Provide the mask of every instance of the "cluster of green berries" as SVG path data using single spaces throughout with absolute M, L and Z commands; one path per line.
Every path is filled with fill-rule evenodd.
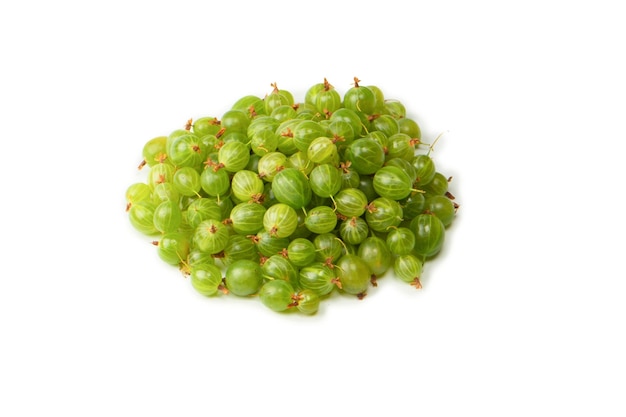
M 390 269 L 397 278 L 419 288 L 424 263 L 442 250 L 446 230 L 454 220 L 458 207 L 448 189 L 450 179 L 438 172 L 430 155 L 434 144 L 422 144 L 420 126 L 408 116 L 401 101 L 385 99 L 379 87 L 360 85 L 356 77 L 353 86 L 342 95 L 326 80 L 309 88 L 302 102 L 296 102 L 292 94 L 272 84 L 273 90 L 262 98 L 254 95 L 244 96 L 219 118 L 207 116 L 188 121 L 185 127 L 150 140 L 143 146 L 143 160 L 139 168 L 148 171 L 146 181 L 131 184 L 126 190 L 127 210 L 131 224 L 143 234 L 154 237 L 159 257 L 164 261 L 181 269 L 198 292 L 207 296 L 230 294 L 243 297 L 257 296 L 265 306 L 275 311 L 298 311 L 308 314 L 316 313 L 321 302 L 337 291 L 362 297 Z

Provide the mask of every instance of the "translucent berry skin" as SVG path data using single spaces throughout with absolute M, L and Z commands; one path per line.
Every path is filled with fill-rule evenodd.
M 415 184 L 418 188 L 423 186 L 431 182 L 434 177 L 436 172 L 436 168 L 433 160 L 427 155 L 418 155 L 413 159 L 412 164 L 415 170 Z
M 412 162 L 415 156 L 415 147 L 413 144 L 412 139 L 409 135 L 402 133 L 395 133 L 397 134 L 390 135 L 388 139 L 388 146 L 386 158 L 387 160 L 395 158 L 400 158 L 405 160 L 408 162 Z
M 393 135 L 398 134 L 399 130 L 399 125 L 396 119 L 389 115 L 380 115 L 372 120 L 370 130 L 373 130 L 383 132 L 386 136 L 390 137 Z
M 337 211 L 341 214 L 347 217 L 360 217 L 365 212 L 368 201 L 364 192 L 359 189 L 353 188 L 348 188 L 340 191 L 335 195 L 334 199 Z
M 297 226 L 295 231 L 289 236 L 289 240 L 293 240 L 297 238 L 308 238 L 313 234 L 305 225 L 306 213 L 301 209 L 296 211 L 297 217 Z M 311 206 L 317 206 L 318 204 L 316 203 Z M 324 205 L 323 202 L 318 205 Z
M 321 114 L 332 113 L 341 107 L 341 97 L 339 93 L 331 86 L 330 88 L 324 89 L 317 94 L 315 98 L 315 105 L 317 109 Z
M 409 118 L 404 117 L 404 118 L 399 119 L 398 124 L 399 122 L 399 131 L 408 135 L 412 138 L 420 140 L 421 138 L 421 130 L 418 123 L 414 120 Z
M 365 218 L 370 229 L 379 232 L 387 232 L 390 228 L 398 226 L 402 222 L 403 218 L 402 208 L 397 201 L 384 197 L 379 197 L 371 202 L 365 214 Z
M 342 256 L 343 248 L 342 244 L 339 238 L 332 233 L 324 233 L 316 236 L 313 241 L 316 249 L 315 253 L 317 261 L 328 263 L 333 263 Z
M 345 220 L 340 224 L 339 229 L 340 236 L 344 242 L 354 245 L 358 245 L 366 239 L 369 233 L 369 228 L 367 222 L 363 218 L 359 217 L 353 217 Z
M 167 154 L 166 146 L 167 136 L 160 136 L 152 139 L 146 142 L 142 150 L 142 155 L 146 164 L 151 167 L 159 162 L 160 157 Z
M 425 203 L 425 210 L 428 212 L 433 214 L 439 218 L 446 227 L 452 224 L 456 213 L 456 209 L 453 202 L 449 198 L 444 195 L 433 195 L 426 198 Z
M 174 173 L 172 181 L 175 188 L 182 196 L 197 196 L 201 188 L 200 174 L 198 172 L 197 168 L 187 167 L 181 167 Z
M 301 119 L 294 119 L 284 122 L 277 128 L 276 132 L 279 137 L 279 140 L 277 150 L 287 156 L 292 155 L 299 150 L 295 144 L 293 132 L 296 126 L 305 121 Z
M 361 138 L 353 141 L 351 145 L 345 150 L 345 156 L 351 163 L 351 168 L 363 175 L 375 174 L 383 165 L 385 161 L 385 156 L 383 148 L 377 141 L 369 138 Z
M 232 294 L 243 297 L 255 294 L 259 291 L 263 282 L 261 266 L 257 262 L 242 259 L 232 263 L 227 267 L 225 277 L 225 283 L 226 287 Z
M 311 290 L 305 289 L 299 291 L 296 296 L 297 300 L 297 307 L 298 311 L 304 314 L 310 315 L 314 314 L 319 310 L 320 302 L 320 298 L 318 294 Z
M 212 255 L 201 251 L 195 248 L 194 248 L 189 251 L 186 262 L 189 268 L 193 269 L 193 267 L 204 264 L 210 264 L 212 265 L 216 263 Z
M 293 286 L 289 282 L 282 280 L 273 280 L 265 283 L 261 288 L 259 292 L 259 298 L 264 305 L 274 311 L 279 312 L 287 310 L 293 302 L 294 292 Z
M 296 110 L 292 106 L 287 104 L 283 104 L 273 109 L 271 113 L 271 117 L 275 118 L 276 120 L 280 122 L 293 119 L 297 115 Z
M 259 255 L 255 245 L 248 237 L 241 235 L 235 234 L 230 236 L 227 244 L 223 251 L 223 257 L 220 258 L 223 264 L 227 266 L 233 262 L 240 259 L 245 259 L 257 262 L 259 261 Z
M 383 109 L 383 113 L 391 116 L 396 119 L 400 120 L 406 117 L 406 109 L 403 103 L 398 100 L 394 99 L 384 100 Z
M 386 238 L 386 244 L 391 253 L 398 256 L 405 255 L 411 253 L 415 244 L 415 237 L 413 233 L 409 228 L 403 227 L 391 229 Z
M 251 121 L 245 111 L 233 110 L 231 109 L 223 114 L 221 120 L 221 126 L 228 132 L 246 132 Z
M 278 203 L 269 207 L 265 213 L 262 220 L 262 224 L 266 232 L 278 238 L 286 238 L 292 235 L 298 226 L 298 217 L 295 210 L 289 205 L 282 203 Z
M 337 193 L 341 189 L 342 183 L 342 171 L 331 164 L 322 164 L 314 167 L 309 176 L 309 182 L 313 193 L 321 197 L 329 197 Z
M 308 159 L 306 152 L 298 151 L 288 157 L 286 168 L 294 168 L 299 171 L 307 177 L 313 169 L 315 165 L 312 161 Z
M 226 142 L 219 150 L 218 155 L 218 162 L 223 165 L 225 170 L 232 173 L 245 169 L 249 161 L 250 155 L 250 149 L 246 144 L 236 141 Z
M 342 291 L 350 294 L 359 295 L 364 295 L 369 286 L 372 272 L 366 262 L 359 256 L 351 254 L 346 254 L 340 258 L 334 269 L 336 272 L 336 278 L 340 281 Z
M 262 267 L 264 278 L 275 280 L 283 280 L 289 282 L 294 288 L 298 286 L 298 278 L 299 270 L 293 265 L 289 259 L 280 254 L 270 256 L 263 264 Z
M 147 181 L 149 186 L 153 189 L 159 184 L 172 181 L 175 170 L 174 166 L 168 163 L 158 163 L 150 168 Z
M 411 220 L 417 216 L 417 215 L 422 214 L 425 206 L 425 198 L 423 193 L 415 192 L 408 196 L 408 198 L 403 201 L 402 206 L 403 212 L 403 216 L 405 220 Z
M 382 276 L 391 266 L 393 261 L 391 253 L 383 239 L 375 236 L 370 236 L 363 241 L 359 246 L 357 254 L 368 266 L 372 274 L 378 276 Z
M 210 196 L 216 197 L 226 195 L 230 188 L 230 178 L 227 171 L 223 169 L 219 169 L 215 170 L 210 167 L 205 168 L 200 175 L 200 180 L 201 188 Z
M 364 175 L 360 177 L 358 188 L 359 189 L 364 192 L 368 201 L 372 201 L 379 197 L 380 197 L 376 191 L 373 186 L 373 175 Z
M 394 200 L 400 200 L 406 198 L 411 193 L 412 185 L 411 177 L 406 172 L 395 166 L 384 166 L 374 174 L 373 184 L 374 188 L 379 195 Z
M 220 220 L 224 220 L 228 218 L 229 218 L 230 213 L 235 204 L 234 203 L 230 196 L 223 196 L 219 197 L 214 200 L 220 209 L 221 213 L 221 217 Z
M 292 264 L 298 267 L 302 267 L 306 266 L 310 264 L 315 260 L 316 256 L 316 249 L 314 244 L 309 239 L 303 238 L 296 238 L 291 241 L 288 246 L 288 257 Z
M 212 296 L 216 295 L 222 282 L 221 269 L 213 264 L 200 264 L 195 266 L 191 269 L 190 280 L 193 288 L 199 293 L 205 296 Z
M 186 259 L 190 250 L 190 238 L 185 234 L 178 232 L 171 232 L 164 234 L 158 244 L 158 256 L 165 262 L 172 265 L 178 265 Z
M 256 114 L 260 116 L 265 114 L 264 102 L 260 97 L 253 95 L 245 95 L 237 100 L 232 106 L 230 110 L 237 110 L 244 113 L 248 113 L 253 109 Z
M 207 135 L 214 135 L 221 129 L 221 123 L 216 117 L 206 116 L 197 119 L 193 121 L 192 128 L 192 132 L 201 138 Z
M 448 180 L 441 172 L 436 172 L 431 181 L 427 184 L 421 188 L 426 192 L 426 196 L 435 195 L 444 195 L 448 190 Z
M 299 151 L 306 152 L 313 141 L 318 138 L 326 135 L 326 131 L 323 126 L 314 121 L 308 120 L 300 123 L 296 126 L 293 131 L 293 140 L 296 147 Z
M 220 222 L 214 219 L 209 219 L 201 222 L 195 230 L 193 238 L 193 242 L 196 247 L 202 251 L 211 254 L 215 254 L 222 251 L 227 246 L 229 235 L 228 229 Z
M 263 229 L 263 225 L 264 217 L 267 211 L 265 207 L 259 204 L 249 203 L 239 203 L 232 208 L 230 215 L 230 219 L 235 232 L 242 235 L 249 235 L 258 233 L 259 231 Z
M 328 295 L 337 287 L 336 283 L 335 274 L 332 269 L 320 263 L 318 264 L 312 264 L 300 269 L 299 276 L 299 280 L 301 288 L 310 290 L 320 296 Z
M 321 164 L 330 163 L 334 164 L 338 163 L 338 159 L 339 159 L 337 147 L 329 137 L 318 137 L 312 141 L 307 150 L 306 155 L 310 161 L 316 164 Z
M 307 89 L 305 93 L 304 102 L 309 105 L 312 105 L 315 111 L 319 111 L 315 106 L 317 97 L 320 93 L 326 89 L 329 89 L 328 81 L 325 78 L 323 83 L 317 83 L 311 86 Z
M 404 282 L 415 283 L 417 286 L 422 287 L 419 283 L 419 279 L 422 272 L 423 265 L 421 261 L 413 255 L 407 254 L 396 257 L 394 264 L 394 274 Z
M 338 149 L 341 151 L 351 144 L 355 138 L 355 134 L 351 125 L 347 122 L 340 120 L 330 121 L 329 119 L 328 130 L 329 136 L 335 140 Z
M 139 182 L 130 185 L 127 189 L 125 194 L 127 203 L 127 212 L 134 203 L 141 201 L 150 201 L 151 199 L 152 190 L 150 188 L 147 184 Z
M 337 224 L 337 215 L 331 207 L 325 206 L 318 206 L 308 211 L 308 214 L 305 220 L 305 225 L 312 233 L 321 234 L 328 233 L 334 230 Z
M 399 168 L 405 172 L 410 178 L 412 183 L 416 182 L 417 177 L 416 170 L 411 161 L 397 157 L 388 160 L 385 164 L 387 166 L 395 166 Z
M 374 93 L 367 87 L 361 86 L 355 86 L 346 91 L 343 98 L 345 107 L 352 110 L 366 114 L 372 114 L 376 107 L 376 102 Z
M 258 172 L 259 177 L 268 182 L 272 182 L 273 179 L 277 172 L 285 168 L 287 161 L 287 156 L 280 152 L 269 152 L 260 158 L 257 166 Z
M 200 168 L 207 157 L 207 150 L 199 137 L 192 133 L 188 133 L 176 137 L 167 142 L 169 145 L 167 149 L 168 154 L 168 158 L 176 167 L 185 167 Z
M 254 238 L 257 249 L 262 255 L 268 257 L 280 253 L 284 249 L 288 247 L 289 243 L 289 238 L 280 238 L 272 235 L 268 232 L 262 229 Z
M 263 193 L 264 189 L 264 183 L 255 172 L 248 170 L 241 170 L 234 174 L 231 180 L 231 187 L 233 195 L 239 200 L 243 202 L 249 202 L 256 196 Z
M 347 169 L 342 172 L 341 183 L 341 189 L 352 188 L 358 188 L 360 185 L 360 177 L 359 173 L 354 170 Z
M 153 221 L 155 228 L 162 233 L 165 233 L 177 231 L 182 221 L 182 214 L 177 201 L 164 201 L 155 208 Z
M 420 214 L 411 221 L 410 228 L 413 232 L 415 236 L 415 244 L 414 249 L 417 254 L 426 257 L 430 257 L 436 255 L 441 249 L 444 243 L 445 237 L 445 227 L 439 218 L 432 214 Z
M 211 219 L 220 221 L 222 213 L 218 204 L 215 200 L 208 198 L 198 198 L 191 202 L 187 208 L 187 219 L 190 225 L 195 229 L 202 221 Z
M 264 100 L 265 110 L 266 114 L 271 114 L 278 108 L 285 105 L 290 106 L 293 104 L 293 97 L 290 93 L 285 90 L 279 90 L 275 89 L 272 93 L 266 96 Z
M 272 190 L 277 200 L 283 203 L 287 204 L 295 209 L 299 209 L 307 206 L 311 200 L 312 192 L 307 177 L 301 172 L 294 168 L 285 168 L 276 174 L 272 182 Z
M 154 224 L 154 214 L 157 206 L 152 203 L 147 201 L 139 201 L 131 206 L 128 213 L 130 222 L 133 227 L 140 232 L 146 235 L 153 235 L 159 233 Z
M 281 122 L 270 116 L 264 115 L 262 116 L 258 116 L 253 119 L 248 127 L 247 132 L 247 136 L 252 139 L 258 134 L 262 132 L 267 131 L 275 133 L 277 129 Z

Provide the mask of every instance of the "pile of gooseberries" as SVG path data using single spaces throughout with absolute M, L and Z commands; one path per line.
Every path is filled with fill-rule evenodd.
M 139 232 L 152 237 L 161 260 L 180 269 L 199 293 L 206 296 L 256 297 L 268 308 L 277 312 L 294 311 L 314 315 L 322 302 L 338 292 L 362 297 L 390 270 L 396 278 L 418 288 L 425 262 L 441 252 L 446 231 L 452 223 L 459 207 L 448 188 L 450 180 L 436 169 L 431 153 L 437 138 L 431 144 L 423 143 L 420 127 L 398 100 L 385 98 L 379 87 L 361 85 L 355 76 L 353 86 L 342 95 L 325 79 L 307 90 L 303 101 L 297 103 L 291 93 L 272 84 L 273 90 L 263 97 L 248 95 L 239 99 L 220 117 L 204 116 L 188 122 L 168 135 L 155 137 L 144 144 L 140 169 L 147 173 L 145 180 L 130 185 L 126 190 L 127 210 L 130 222 Z

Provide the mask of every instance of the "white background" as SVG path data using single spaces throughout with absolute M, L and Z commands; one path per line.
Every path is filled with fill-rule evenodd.
M 623 158 L 625 102 L 624 25 L 616 1 L 440 2 L 389 1 L 240 2 L 4 2 L 0 8 L 0 141 L 2 185 L 0 298 L 0 416 L 222 415 L 337 415 L 341 414 L 518 416 L 546 415 L 624 416 L 626 412 L 625 308 Z M 324 304 L 316 317 L 274 314 L 255 300 L 224 297 L 209 300 L 195 293 L 188 280 L 159 260 L 152 244 L 130 227 L 124 208 L 125 187 L 142 178 L 136 168 L 144 141 L 183 126 L 188 118 L 222 114 L 239 96 L 270 93 L 272 81 L 302 98 L 307 88 L 325 77 L 343 93 L 355 76 L 403 102 L 422 127 L 425 140 L 445 132 L 433 154 L 439 170 L 454 177 L 451 188 L 461 206 L 440 257 L 425 268 L 422 292 L 387 276 L 363 301 L 338 296 Z

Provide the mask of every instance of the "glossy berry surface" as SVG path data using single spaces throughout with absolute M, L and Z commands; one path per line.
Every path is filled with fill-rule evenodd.
M 423 139 L 417 115 L 377 85 L 365 84 L 356 77 L 341 92 L 326 77 L 304 89 L 304 97 L 298 98 L 289 90 L 272 83 L 267 94 L 252 93 L 227 101 L 233 104 L 219 115 L 202 115 L 167 133 L 150 137 L 139 150 L 138 165 L 146 181 L 134 181 L 125 189 L 124 202 L 131 228 L 155 246 L 159 259 L 190 277 L 190 284 L 206 303 L 218 297 L 245 297 L 258 302 L 271 311 L 287 315 L 313 315 L 337 298 L 363 299 L 374 292 L 383 277 L 390 274 L 409 287 L 422 288 L 421 276 L 430 269 L 431 260 L 443 251 L 447 234 L 452 231 L 459 207 L 451 177 L 445 175 L 432 150 L 440 137 Z

